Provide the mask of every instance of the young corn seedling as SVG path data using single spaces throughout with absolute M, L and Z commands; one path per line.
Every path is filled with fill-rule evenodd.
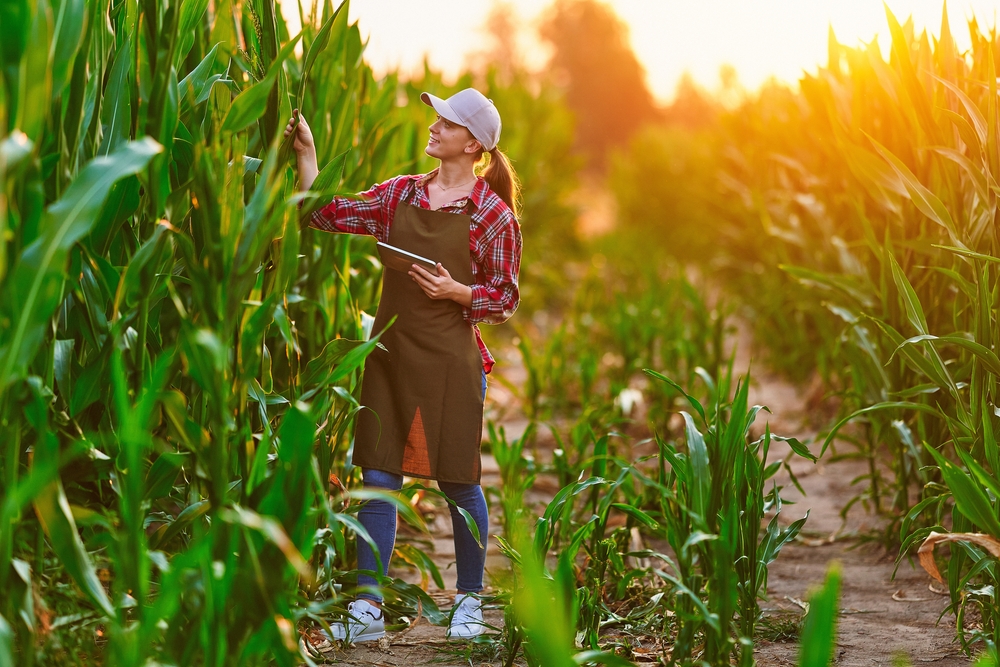
M 721 398 L 728 395 L 729 379 L 724 380 L 725 390 L 708 409 L 664 375 L 647 370 L 653 378 L 669 384 L 682 393 L 695 413 L 681 412 L 685 422 L 685 451 L 657 436 L 659 463 L 654 489 L 660 493 L 659 520 L 676 557 L 673 574 L 662 575 L 676 587 L 678 630 L 670 660 L 681 665 L 696 658 L 697 636 L 702 638 L 703 647 L 700 658 L 711 664 L 727 663 L 736 654 L 741 664 L 752 664 L 752 642 L 760 611 L 758 599 L 766 590 L 767 568 L 787 542 L 795 538 L 807 517 L 797 520 L 782 530 L 776 521 L 782 505 L 777 485 L 768 492 L 767 483 L 787 461 L 766 462 L 773 437 L 767 427 L 762 438 L 751 442 L 748 434 L 762 406 L 747 406 L 748 378 L 737 383 L 731 401 Z M 816 461 L 807 448 L 793 438 L 781 438 L 789 443 L 794 454 Z M 761 537 L 761 524 L 766 512 L 775 513 Z

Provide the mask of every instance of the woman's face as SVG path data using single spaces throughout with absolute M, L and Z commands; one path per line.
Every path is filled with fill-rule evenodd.
M 466 127 L 451 122 L 438 115 L 436 120 L 429 128 L 429 137 L 425 152 L 428 156 L 443 160 L 458 158 L 465 155 L 474 156 L 478 155 L 479 144 Z

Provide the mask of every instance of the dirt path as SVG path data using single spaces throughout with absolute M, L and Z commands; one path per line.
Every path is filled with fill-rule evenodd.
M 804 612 L 793 600 L 805 601 L 811 588 L 822 583 L 830 563 L 838 560 L 842 569 L 842 583 L 836 664 L 845 667 L 891 665 L 902 656 L 912 664 L 929 663 L 945 667 L 971 664 L 954 640 L 954 616 L 949 614 L 936 623 L 948 598 L 930 590 L 931 579 L 914 561 L 904 561 L 893 579 L 895 553 L 887 553 L 882 547 L 846 536 L 858 536 L 882 525 L 880 517 L 867 513 L 859 503 L 852 508 L 845 521 L 840 516 L 841 507 L 861 489 L 850 482 L 866 472 L 866 464 L 858 460 L 842 460 L 831 463 L 826 459 L 817 464 L 796 459 L 791 467 L 807 495 L 803 497 L 785 478 L 779 477 L 777 483 L 787 485 L 782 495 L 797 504 L 784 506 L 781 514 L 786 524 L 810 511 L 803 538 L 785 547 L 770 568 L 767 592 L 769 599 L 763 605 L 771 618 L 799 616 Z M 802 389 L 764 371 L 755 374 L 749 402 L 769 406 L 775 414 L 767 416 L 773 433 L 796 437 L 807 443 L 816 433 L 805 426 L 808 398 Z M 793 665 L 797 663 L 798 643 L 755 642 L 758 665 Z M 788 454 L 788 446 L 777 442 L 768 459 L 775 460 Z M 738 350 L 737 368 L 747 368 L 748 355 Z M 843 451 L 850 451 L 850 445 L 842 444 Z M 810 447 L 817 452 L 818 443 Z
M 770 569 L 767 600 L 763 605 L 770 620 L 787 625 L 802 617 L 800 602 L 806 600 L 810 589 L 823 581 L 830 562 L 839 561 L 842 569 L 842 588 L 836 664 L 845 667 L 890 665 L 903 656 L 912 664 L 929 663 L 945 667 L 971 664 L 954 641 L 954 617 L 949 615 L 936 622 L 948 599 L 929 590 L 930 578 L 914 563 L 904 562 L 893 580 L 893 555 L 873 544 L 862 544 L 854 537 L 878 527 L 881 520 L 857 504 L 843 522 L 839 514 L 843 505 L 859 490 L 849 482 L 865 472 L 864 462 L 848 460 L 815 464 L 796 460 L 792 467 L 807 495 L 803 497 L 783 478 L 777 483 L 787 485 L 783 495 L 795 503 L 784 506 L 781 517 L 786 524 L 810 512 L 802 539 L 785 547 Z M 420 619 L 411 629 L 392 634 L 380 645 L 363 645 L 343 652 L 324 647 L 328 664 L 388 667 L 430 665 L 500 665 L 498 658 L 485 644 L 470 648 L 445 642 L 444 630 Z M 774 414 L 758 418 L 761 431 L 767 417 L 773 433 L 810 441 L 816 433 L 804 425 L 807 414 L 807 392 L 756 367 L 750 402 L 769 406 Z M 454 594 L 454 552 L 450 522 L 443 512 L 435 521 L 433 529 L 434 556 L 449 589 L 431 593 L 442 608 L 447 609 Z M 756 641 L 756 657 L 759 665 L 795 665 L 799 646 L 795 641 Z M 494 413 L 502 413 L 509 432 L 518 433 L 526 422 L 503 408 L 513 398 L 496 383 L 490 389 Z M 499 472 L 491 456 L 484 457 L 483 486 L 499 485 Z M 748 337 L 741 331 L 736 368 L 749 367 Z M 486 571 L 502 571 L 509 565 L 491 545 Z M 502 611 L 487 610 L 486 620 L 498 627 L 502 624 Z M 783 443 L 774 443 L 771 461 L 789 453 Z M 516 383 L 519 369 L 507 365 L 508 378 Z M 393 570 L 389 574 L 413 579 L 413 572 Z

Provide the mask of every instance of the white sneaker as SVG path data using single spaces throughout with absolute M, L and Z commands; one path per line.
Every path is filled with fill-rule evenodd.
M 377 640 L 385 635 L 384 622 L 384 617 L 380 608 L 363 599 L 349 603 L 348 608 L 349 617 L 346 623 L 340 622 L 331 624 L 332 633 L 331 638 L 340 641 L 347 640 L 351 642 L 365 642 Z
M 452 639 L 465 639 L 475 637 L 483 633 L 486 629 L 483 619 L 481 601 L 472 595 L 460 593 L 456 596 L 450 624 L 445 637 Z

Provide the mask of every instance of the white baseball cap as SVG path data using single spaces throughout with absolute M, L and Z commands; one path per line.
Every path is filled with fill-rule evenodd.
M 483 94 L 472 88 L 467 88 L 454 94 L 446 100 L 425 92 L 420 95 L 421 101 L 434 109 L 442 117 L 452 122 L 466 127 L 487 151 L 494 149 L 499 141 L 501 129 L 501 121 L 499 113 L 491 100 L 487 99 Z

